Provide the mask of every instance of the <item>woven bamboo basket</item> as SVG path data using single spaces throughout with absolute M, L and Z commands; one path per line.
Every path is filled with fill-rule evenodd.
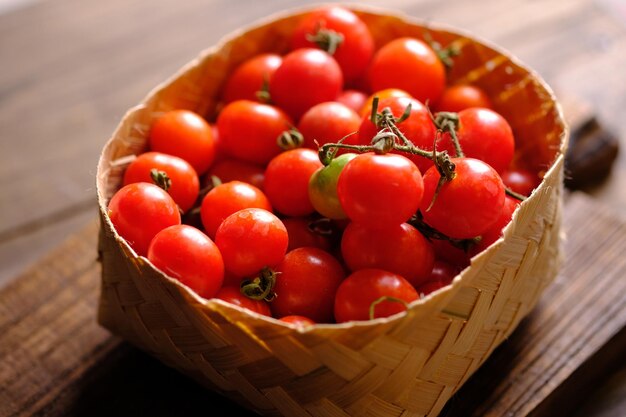
M 98 320 L 102 325 L 168 364 L 246 407 L 264 415 L 307 416 L 436 416 L 450 398 L 529 312 L 557 273 L 559 260 L 563 162 L 568 133 L 559 105 L 544 81 L 510 55 L 464 33 L 429 24 L 428 33 L 443 46 L 454 42 L 461 50 L 449 75 L 450 83 L 471 82 L 488 92 L 497 111 L 506 117 L 515 131 L 518 157 L 546 175 L 542 183 L 517 210 L 502 239 L 482 253 L 449 286 L 411 304 L 407 312 L 388 318 L 365 322 L 319 325 L 299 330 L 218 300 L 203 300 L 185 286 L 157 271 L 146 258 L 139 257 L 116 232 L 107 216 L 107 202 L 120 185 L 124 169 L 115 163 L 119 158 L 146 150 L 147 136 L 152 122 L 165 111 L 182 108 L 193 110 L 212 119 L 216 114 L 220 89 L 231 70 L 246 59 L 261 52 L 287 52 L 289 35 L 305 10 L 275 16 L 253 27 L 234 33 L 204 53 L 150 93 L 142 103 L 129 111 L 102 152 L 97 171 L 97 188 L 101 219 L 99 248 L 102 264 L 102 284 Z M 405 16 L 359 8 L 355 12 L 369 25 L 378 46 L 400 36 L 424 37 L 424 25 Z

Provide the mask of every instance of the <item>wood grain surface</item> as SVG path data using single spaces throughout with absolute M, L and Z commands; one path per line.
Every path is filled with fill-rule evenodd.
M 0 291 L 0 362 L 0 416 L 117 415 L 205 415 L 209 409 L 216 415 L 248 415 L 239 406 L 203 389 L 190 380 L 134 349 L 98 326 L 95 321 L 100 270 L 95 251 L 97 228 L 95 221 L 60 246 L 20 278 Z M 626 249 L 626 222 L 587 197 L 576 195 L 566 205 L 564 222 L 567 235 L 564 268 L 537 308 L 452 400 L 443 416 L 542 416 L 567 415 L 586 397 L 570 395 L 587 391 L 616 364 L 623 364 L 626 345 L 626 280 L 621 279 L 626 260 L 622 255 Z M 587 216 L 588 211 L 594 211 L 597 216 Z
M 103 389 L 98 383 L 115 384 L 118 378 L 126 379 L 134 390 L 145 385 L 159 394 L 165 391 L 154 379 L 161 376 L 194 393 L 197 387 L 99 329 L 85 327 L 92 320 L 95 296 L 84 298 L 87 291 L 95 292 L 92 240 L 95 226 L 89 226 L 67 244 L 46 257 L 36 268 L 28 268 L 69 236 L 84 228 L 96 215 L 94 176 L 99 151 L 126 110 L 139 101 L 149 90 L 204 49 L 232 30 L 282 9 L 314 3 L 309 1 L 277 0 L 271 2 L 211 0 L 165 0 L 109 1 L 81 0 L 9 1 L 0 10 L 0 86 L 0 286 L 11 284 L 0 299 L 0 350 L 0 415 L 11 415 L 8 404 L 29 404 L 20 412 L 25 415 L 36 409 L 58 415 L 73 408 L 95 412 L 77 398 L 100 398 L 102 410 L 111 410 L 133 396 L 115 391 L 120 403 L 103 401 L 96 392 L 81 392 L 80 383 L 87 390 Z M 506 48 L 539 72 L 559 92 L 588 101 L 602 124 L 620 139 L 622 148 L 612 174 L 604 183 L 585 190 L 597 200 L 626 215 L 626 125 L 622 122 L 626 117 L 626 13 L 622 0 L 480 0 L 389 0 L 383 5 L 415 16 L 459 26 Z M 609 417 L 626 415 L 626 365 L 616 360 L 611 362 L 615 372 L 576 415 Z M 61 331 L 46 327 L 55 317 L 63 317 L 62 334 L 79 336 L 68 338 L 73 345 L 62 346 L 49 343 Z M 104 364 L 121 363 L 130 370 L 150 369 L 146 379 L 114 367 L 109 372 Z M 40 366 L 37 370 L 24 369 L 23 375 L 5 379 L 15 364 Z M 84 255 L 82 271 L 73 262 L 79 252 Z M 191 410 L 210 406 L 210 401 L 192 403 Z M 35 351 L 49 362 L 30 362 Z M 167 409 L 158 399 L 150 410 Z M 51 299 L 66 302 L 55 307 L 45 302 Z

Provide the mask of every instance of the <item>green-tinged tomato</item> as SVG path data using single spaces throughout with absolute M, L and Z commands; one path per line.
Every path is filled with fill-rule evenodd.
M 336 157 L 332 160 L 330 164 L 317 170 L 312 176 L 309 183 L 309 198 L 315 210 L 322 215 L 331 219 L 344 219 L 347 217 L 339 201 L 337 194 L 337 184 L 339 176 L 345 165 L 358 155 L 350 152 Z

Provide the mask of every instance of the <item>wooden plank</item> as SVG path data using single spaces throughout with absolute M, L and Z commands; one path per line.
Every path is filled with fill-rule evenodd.
M 95 318 L 100 270 L 95 251 L 97 225 L 93 223 L 79 234 L 73 237 L 0 293 L 0 416 L 19 415 L 147 415 L 162 416 L 174 414 L 201 415 L 211 412 L 246 415 L 238 406 L 212 393 L 207 392 L 185 377 L 169 369 L 112 336 L 96 325 Z M 586 197 L 576 194 L 566 205 L 565 222 L 568 239 L 565 244 L 566 260 L 559 278 L 547 292 L 536 310 L 454 398 L 445 415 L 542 416 L 554 415 L 551 408 L 556 403 L 560 410 L 584 397 L 570 397 L 571 389 L 589 389 L 599 376 L 605 375 L 618 362 L 614 356 L 626 349 L 626 281 L 622 280 L 626 262 L 622 255 L 626 248 L 626 223 Z

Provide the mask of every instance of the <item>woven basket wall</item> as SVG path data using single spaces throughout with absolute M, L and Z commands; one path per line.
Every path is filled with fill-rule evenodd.
M 412 304 L 407 313 L 390 318 L 366 322 L 314 326 L 301 332 L 273 320 L 240 309 L 221 301 L 201 299 L 184 286 L 164 276 L 130 248 L 116 232 L 107 216 L 107 202 L 120 185 L 123 171 L 111 161 L 144 151 L 151 122 L 165 111 L 184 107 L 214 119 L 221 86 L 234 66 L 257 53 L 273 51 L 283 53 L 288 49 L 288 39 L 303 11 L 279 16 L 244 31 L 237 32 L 206 52 L 148 95 L 144 102 L 127 113 L 103 151 L 98 167 L 97 186 L 102 224 L 99 245 L 102 263 L 102 288 L 98 320 L 105 327 L 165 362 L 247 407 L 265 415 L 308 416 L 437 416 L 446 402 L 534 307 L 541 293 L 557 274 L 559 262 L 559 231 L 561 211 L 563 156 L 568 135 L 559 107 L 552 93 L 539 77 L 506 53 L 464 34 L 429 25 L 431 36 L 445 46 L 454 41 L 462 50 L 450 75 L 451 83 L 470 82 L 483 88 L 514 129 L 519 157 L 535 168 L 546 172 L 544 181 L 518 209 L 502 240 L 472 260 L 472 264 L 450 286 Z M 369 26 L 379 46 L 399 36 L 424 37 L 423 25 L 405 17 L 367 10 L 356 11 Z

